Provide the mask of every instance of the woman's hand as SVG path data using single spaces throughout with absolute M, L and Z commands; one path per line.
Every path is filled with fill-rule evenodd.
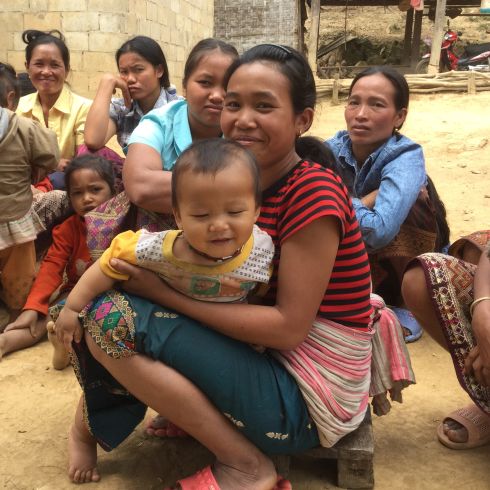
M 65 158 L 61 158 L 58 163 L 56 170 L 59 171 L 63 172 L 67 166 L 69 164 L 70 160 Z
M 361 201 L 363 205 L 370 209 L 373 209 L 375 205 L 376 198 L 378 194 L 379 190 L 377 189 L 362 197 Z
M 82 336 L 82 329 L 78 317 L 79 313 L 64 306 L 55 324 L 55 330 L 58 340 L 62 343 L 68 352 L 72 352 L 72 342 L 80 343 Z
M 130 109 L 132 102 L 130 93 L 126 81 L 121 77 L 117 75 L 107 74 L 105 76 L 107 81 L 113 84 L 113 96 L 117 90 L 115 89 L 120 89 L 124 100 L 125 106 Z
M 148 270 L 133 265 L 119 259 L 111 259 L 110 264 L 115 270 L 121 273 L 129 275 L 129 279 L 121 284 L 123 289 L 129 293 L 137 295 L 158 303 L 165 306 L 168 306 L 161 303 L 160 293 L 158 297 L 160 301 L 156 301 L 155 291 L 161 293 L 164 289 L 169 288 L 167 284 L 159 278 L 157 274 Z
M 477 346 L 472 349 L 465 360 L 465 373 L 474 375 L 478 382 L 484 386 L 490 387 L 490 306 L 482 302 L 475 307 L 472 321 L 472 325 L 477 341 Z
M 29 328 L 32 338 L 37 338 L 42 332 L 37 330 L 37 326 L 38 320 L 39 315 L 37 311 L 33 310 L 24 310 L 18 317 L 15 321 L 7 325 L 4 331 L 5 332 L 16 329 L 22 329 Z

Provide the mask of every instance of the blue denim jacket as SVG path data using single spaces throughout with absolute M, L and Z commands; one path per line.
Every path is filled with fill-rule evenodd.
M 371 252 L 378 250 L 389 244 L 398 233 L 409 212 L 417 198 L 422 186 L 426 184 L 425 160 L 421 146 L 402 135 L 394 135 L 390 139 L 367 158 L 363 165 L 359 168 L 352 152 L 352 147 L 348 132 L 344 130 L 339 132 L 333 137 L 325 142 L 332 150 L 340 167 L 340 171 L 345 184 L 351 193 L 353 204 L 367 250 Z M 378 188 L 374 209 L 370 209 L 362 204 L 360 199 Z

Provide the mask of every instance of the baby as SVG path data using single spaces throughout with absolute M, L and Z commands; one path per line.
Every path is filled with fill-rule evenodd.
M 271 238 L 254 224 L 259 215 L 261 193 L 258 170 L 253 155 L 235 142 L 218 138 L 195 142 L 179 158 L 172 173 L 172 194 L 174 215 L 179 229 L 154 233 L 143 230 L 136 232 L 128 231 L 117 236 L 102 256 L 82 277 L 69 295 L 56 323 L 57 335 L 71 351 L 71 340 L 82 338 L 78 316 L 82 309 L 97 295 L 114 287 L 116 281 L 129 279 L 111 266 L 111 259 L 117 258 L 156 272 L 170 285 L 182 293 L 199 300 L 221 302 L 244 301 L 251 290 L 256 290 L 259 284 L 266 284 L 270 278 L 274 248 Z

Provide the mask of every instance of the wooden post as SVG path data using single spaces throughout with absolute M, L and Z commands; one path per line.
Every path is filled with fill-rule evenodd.
M 339 78 L 339 74 L 338 71 L 335 75 L 333 83 L 332 92 L 332 96 L 331 105 L 339 105 L 339 84 L 340 86 Z
M 413 20 L 414 16 L 413 15 L 414 11 L 411 7 L 407 12 L 406 15 L 405 32 L 404 41 L 403 56 L 402 61 L 403 65 L 410 65 L 411 43 L 412 39 L 413 25 Z
M 309 37 L 308 54 L 308 60 L 311 68 L 315 76 L 317 73 L 317 62 L 318 40 L 319 36 L 320 14 L 320 0 L 312 0 L 310 14 L 311 18 L 310 27 Z
M 469 71 L 468 74 L 468 94 L 471 95 L 475 95 L 476 93 L 476 75 L 475 71 Z
M 422 27 L 423 11 L 416 11 L 415 14 L 413 34 L 412 38 L 411 57 L 411 66 L 415 67 L 419 60 L 420 56 L 420 42 Z
M 432 42 L 431 53 L 428 69 L 428 74 L 435 74 L 439 73 L 441 46 L 443 40 L 445 20 L 446 0 L 437 0 L 434 27 L 434 34 Z

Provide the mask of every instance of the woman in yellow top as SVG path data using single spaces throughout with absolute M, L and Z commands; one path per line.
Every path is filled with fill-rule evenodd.
M 73 93 L 65 82 L 70 69 L 70 54 L 62 34 L 56 30 L 45 32 L 34 30 L 25 30 L 21 36 L 26 45 L 26 67 L 32 83 L 37 91 L 21 98 L 17 110 L 18 114 L 38 121 L 56 133 L 61 157 L 57 170 L 62 172 L 67 164 L 77 153 L 77 149 L 83 142 L 83 135 L 86 118 L 92 101 Z M 59 178 L 60 182 L 54 179 L 55 188 L 64 187 L 64 178 Z

